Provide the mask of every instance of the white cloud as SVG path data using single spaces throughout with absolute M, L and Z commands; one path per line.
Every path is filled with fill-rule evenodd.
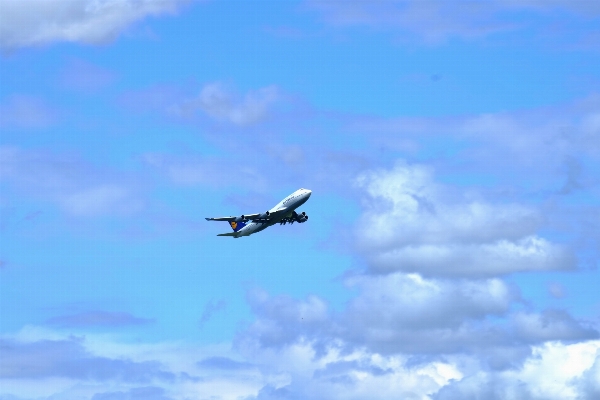
M 416 274 L 395 273 L 390 275 L 361 275 L 349 278 L 348 284 L 358 288 L 358 295 L 348 302 L 344 310 L 334 313 L 320 297 L 310 296 L 304 300 L 295 300 L 287 296 L 271 297 L 262 292 L 250 292 L 249 300 L 256 320 L 237 336 L 238 348 L 263 349 L 281 349 L 296 343 L 311 343 L 317 353 L 323 355 L 329 347 L 353 351 L 362 349 L 384 355 L 405 354 L 427 355 L 433 357 L 460 353 L 475 355 L 495 369 L 503 369 L 518 366 L 529 353 L 528 346 L 551 340 L 584 340 L 598 337 L 597 331 L 583 325 L 565 312 L 550 310 L 539 313 L 512 310 L 522 301 L 517 289 L 499 279 L 471 280 L 425 279 Z
M 114 39 L 130 25 L 149 16 L 155 16 L 168 13 L 173 14 L 186 0 L 65 0 L 57 1 L 35 0 L 8 0 L 2 2 L 2 12 L 0 16 L 0 47 L 5 50 L 31 46 L 42 45 L 60 41 L 79 42 L 90 44 L 103 43 Z
M 283 395 L 293 398 L 344 400 L 404 398 L 425 400 L 433 399 L 472 398 L 506 399 L 512 395 L 526 399 L 593 399 L 600 384 L 600 341 L 583 341 L 571 344 L 550 341 L 534 346 L 519 367 L 491 371 L 477 354 L 463 354 L 415 359 L 409 354 L 382 354 L 364 347 L 347 351 L 331 345 L 319 353 L 308 339 L 279 347 L 239 346 L 235 352 L 229 344 L 202 346 L 185 341 L 145 343 L 121 341 L 115 336 L 91 334 L 78 338 L 44 328 L 28 327 L 17 333 L 0 337 L 4 348 L 0 378 L 1 396 L 13 395 L 22 398 L 92 398 L 96 395 L 111 393 L 131 394 L 143 387 L 153 389 L 146 392 L 170 399 L 198 398 L 247 399 L 268 399 Z M 318 301 L 309 299 L 298 306 L 297 311 L 309 312 L 323 308 Z M 209 359 L 213 368 L 205 368 Z M 220 367 L 214 368 L 217 359 Z
M 520 369 L 498 372 L 478 371 L 462 380 L 458 380 L 445 387 L 432 398 L 441 400 L 472 397 L 501 400 L 506 398 L 561 400 L 569 399 L 586 400 L 592 400 L 597 392 L 589 391 L 588 383 L 597 384 L 597 378 L 593 376 L 594 370 L 600 359 L 598 352 L 600 345 L 600 341 L 589 341 L 573 344 L 565 344 L 554 342 L 549 342 L 533 348 L 533 352 Z
M 380 170 L 365 172 L 359 176 L 357 183 L 367 194 L 364 203 L 366 210 L 356 226 L 356 233 L 361 252 L 365 255 L 370 269 L 376 272 L 407 271 L 432 276 L 456 276 L 475 277 L 496 276 L 519 271 L 571 269 L 575 267 L 575 258 L 569 250 L 536 235 L 536 231 L 541 226 L 542 216 L 536 209 L 518 204 L 494 204 L 467 190 L 460 190 L 435 182 L 431 168 L 399 162 L 390 170 Z

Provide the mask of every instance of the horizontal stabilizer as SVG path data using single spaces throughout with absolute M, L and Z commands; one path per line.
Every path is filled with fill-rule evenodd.
M 234 221 L 239 217 L 219 217 L 217 218 L 204 218 L 208 221 Z
M 225 233 L 219 234 L 216 236 L 230 236 L 237 237 L 237 233 L 235 232 L 228 232 L 230 233 Z

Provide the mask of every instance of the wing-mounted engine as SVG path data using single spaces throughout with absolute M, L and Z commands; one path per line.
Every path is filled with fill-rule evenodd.
M 308 215 L 304 212 L 303 211 L 300 215 L 294 211 L 290 217 L 287 217 L 280 220 L 280 224 L 284 225 L 288 223 L 293 224 L 294 222 L 303 223 L 307 221 L 308 219 Z
M 305 212 L 301 212 L 303 213 L 297 215 L 296 220 L 297 222 L 302 223 L 306 222 L 308 220 L 308 216 Z
M 269 219 L 270 213 L 269 211 L 264 212 L 266 213 L 259 214 L 258 218 L 256 219 L 265 220 Z

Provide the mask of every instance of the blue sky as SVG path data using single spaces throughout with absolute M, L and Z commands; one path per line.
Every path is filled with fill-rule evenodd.
M 0 400 L 63 399 L 241 399 L 592 399 L 600 396 L 600 51 L 600 6 L 591 1 L 487 1 L 395 0 L 345 2 L 312 0 L 276 2 L 152 0 L 24 1 L 2 0 L 0 18 Z M 278 226 L 239 241 L 215 236 L 229 230 L 227 223 L 205 222 L 204 217 L 263 212 L 300 187 L 312 189 L 312 197 L 301 209 L 311 217 L 308 223 Z

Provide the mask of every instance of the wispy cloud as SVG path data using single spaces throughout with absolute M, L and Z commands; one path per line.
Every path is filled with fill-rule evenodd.
M 146 153 L 141 158 L 143 162 L 165 176 L 173 183 L 179 185 L 191 186 L 202 185 L 216 187 L 225 187 L 230 186 L 256 188 L 261 189 L 267 185 L 267 177 L 252 163 L 246 164 L 247 160 L 235 163 L 231 160 L 211 156 L 205 157 L 198 155 L 185 155 L 179 156 L 170 154 Z
M 205 85 L 196 99 L 191 99 L 171 110 L 185 115 L 199 108 L 210 117 L 220 122 L 225 122 L 240 126 L 247 126 L 259 122 L 267 116 L 268 107 L 278 99 L 278 89 L 274 86 L 270 86 L 246 93 L 243 97 L 238 96 L 232 91 L 228 89 L 222 83 L 216 82 Z
M 87 93 L 95 92 L 106 87 L 114 81 L 116 77 L 115 73 L 109 70 L 83 60 L 78 59 L 74 59 L 69 61 L 61 75 L 61 80 L 63 85 L 69 88 Z
M 267 120 L 278 102 L 285 100 L 283 94 L 277 86 L 272 85 L 248 91 L 242 94 L 221 81 L 205 83 L 199 90 L 194 82 L 187 87 L 182 87 L 175 85 L 159 85 L 140 90 L 125 92 L 120 99 L 120 103 L 128 108 L 138 111 L 157 111 L 168 118 L 186 121 L 198 121 L 213 124 L 222 124 L 227 127 L 248 128 Z
M 457 38 L 469 40 L 486 38 L 495 35 L 525 32 L 532 28 L 540 36 L 558 21 L 569 24 L 571 33 L 560 39 L 563 44 L 566 39 L 576 44 L 589 33 L 594 31 L 593 26 L 586 23 L 600 18 L 600 8 L 596 3 L 584 0 L 528 1 L 496 0 L 483 2 L 473 1 L 451 2 L 440 0 L 391 0 L 340 2 L 325 0 L 308 0 L 307 6 L 318 11 L 327 22 L 335 26 L 366 26 L 376 30 L 388 30 L 404 37 L 415 38 L 430 44 L 439 44 L 453 38 Z
M 213 316 L 217 312 L 224 310 L 228 304 L 223 300 L 214 301 L 210 300 L 206 305 L 200 318 L 200 327 L 204 326 Z

